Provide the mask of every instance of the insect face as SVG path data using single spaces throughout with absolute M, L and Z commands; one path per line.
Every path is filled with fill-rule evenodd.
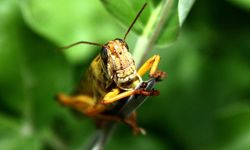
M 117 39 L 110 41 L 104 45 L 101 54 L 105 68 L 108 75 L 110 79 L 111 79 L 116 83 L 119 88 L 126 90 L 135 88 L 131 83 L 139 78 L 136 71 L 134 59 L 129 51 L 127 44 L 124 40 L 120 39 Z

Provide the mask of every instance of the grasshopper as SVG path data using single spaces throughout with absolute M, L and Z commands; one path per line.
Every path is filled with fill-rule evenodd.
M 131 24 L 125 35 L 123 39 L 119 39 L 119 38 L 109 41 L 104 45 L 92 42 L 83 41 L 77 42 L 62 48 L 67 49 L 73 46 L 80 44 L 88 44 L 97 46 L 101 47 L 101 51 L 99 55 L 96 56 L 90 65 L 88 72 L 88 82 L 81 82 L 81 84 L 78 92 L 72 95 L 66 95 L 62 93 L 57 94 L 57 100 L 62 104 L 68 106 L 77 110 L 90 117 L 97 118 L 105 120 L 120 120 L 121 118 L 114 116 L 104 114 L 113 109 L 118 102 L 122 99 L 136 94 L 141 94 L 147 96 L 159 95 L 159 92 L 155 90 L 148 91 L 141 89 L 135 89 L 142 81 L 141 77 L 149 71 L 150 77 L 159 78 L 164 77 L 165 73 L 164 72 L 156 71 L 160 60 L 160 55 L 155 55 L 150 58 L 137 70 L 136 69 L 135 62 L 129 50 L 128 45 L 125 40 L 129 32 L 142 12 L 146 6 L 146 2 L 140 10 Z M 142 132 L 142 129 L 138 127 L 136 121 L 134 112 L 129 118 L 122 119 L 125 123 L 132 127 L 135 132 Z M 90 93 L 86 94 L 83 89 L 84 85 L 89 85 Z

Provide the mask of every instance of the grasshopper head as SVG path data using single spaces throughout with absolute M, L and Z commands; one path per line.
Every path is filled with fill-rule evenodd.
M 139 76 L 137 74 L 134 60 L 130 52 L 129 51 L 127 43 L 124 40 L 120 39 L 117 39 L 110 41 L 103 46 L 101 53 L 101 57 L 103 61 L 103 66 L 109 78 L 113 80 L 117 85 L 120 88 L 126 90 L 132 89 L 134 88 L 132 84 L 133 82 L 139 78 L 141 80 Z

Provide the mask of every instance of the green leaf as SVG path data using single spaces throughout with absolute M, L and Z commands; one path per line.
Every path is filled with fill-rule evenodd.
M 241 7 L 243 9 L 248 10 L 246 11 L 250 12 L 250 1 L 248 0 L 227 0 L 230 2 L 236 5 L 237 6 Z
M 6 150 L 37 150 L 41 150 L 42 148 L 42 143 L 35 137 L 24 137 L 19 135 L 15 133 L 10 133 L 9 135 L 5 135 L 5 138 L 0 138 L 0 141 L 1 149 Z
M 26 27 L 21 18 L 17 3 L 13 2 L 8 3 L 4 0 L 5 4 L 0 6 L 7 9 L 0 14 L 3 18 L 1 21 L 1 39 L 0 52 L 1 56 L 0 63 L 1 68 L 0 79 L 1 87 L 0 92 L 3 99 L 1 101 L 6 108 L 5 109 L 9 110 L 15 117 L 22 118 L 23 115 L 37 123 L 42 126 L 52 121 L 53 115 L 55 111 L 56 102 L 53 100 L 55 94 L 66 87 L 70 87 L 72 82 L 71 74 L 71 70 L 60 53 L 55 51 L 56 47 L 52 44 L 33 33 Z M 3 17 L 7 13 L 11 14 L 11 17 Z M 43 111 L 45 107 L 47 111 Z M 37 122 L 41 120 L 41 124 Z
M 222 141 L 224 142 L 220 143 L 221 147 L 222 150 L 242 150 L 249 149 L 250 147 L 250 142 L 249 144 L 250 138 L 250 117 L 249 119 L 250 112 L 250 108 L 249 104 L 241 103 L 231 105 L 222 110 L 218 118 L 218 134 L 220 138 L 220 142 Z
M 160 1 L 148 0 L 147 2 L 148 6 L 147 6 L 135 25 L 132 30 L 136 32 L 139 35 L 149 38 L 153 36 L 155 32 L 160 32 L 157 38 L 156 42 L 157 46 L 164 46 L 168 45 L 174 41 L 177 37 L 180 27 L 183 23 L 191 7 L 195 0 L 186 0 L 174 1 L 170 0 L 166 1 Z M 132 22 L 142 6 L 145 2 L 144 0 L 134 1 L 123 0 L 118 3 L 114 0 L 102 0 L 103 3 L 107 10 L 127 28 Z M 163 24 L 160 28 L 159 24 Z
M 178 10 L 179 18 L 180 25 L 182 25 L 185 20 L 187 16 L 195 1 L 196 0 L 179 0 L 178 6 Z
M 50 131 L 53 129 L 53 125 L 65 119 L 64 126 L 70 126 L 67 128 L 74 128 L 69 132 L 68 136 L 71 136 L 76 133 L 76 129 L 89 126 L 87 125 L 83 125 L 74 119 L 54 99 L 55 94 L 59 92 L 66 92 L 73 88 L 72 70 L 61 53 L 55 50 L 56 46 L 50 42 L 31 31 L 26 25 L 22 19 L 19 7 L 19 3 L 13 0 L 4 0 L 0 2 L 0 57 L 1 55 L 0 64 L 0 115 L 0 141 L 1 149 L 35 149 L 41 149 L 41 145 L 45 145 L 45 141 L 49 140 L 51 145 L 58 145 L 49 138 L 44 138 L 41 134 L 43 130 Z M 82 134 L 77 137 L 83 138 L 87 134 Z M 53 140 L 57 143 L 58 140 Z M 58 127 L 56 131 L 60 130 Z M 71 125 L 77 123 L 77 125 Z
M 73 43 L 84 40 L 85 41 L 90 41 L 99 43 L 103 43 L 107 41 L 102 41 L 102 39 L 107 39 L 114 38 L 116 33 L 119 33 L 116 28 L 112 22 L 108 20 L 108 15 L 98 2 L 97 0 L 92 1 L 76 0 L 72 1 L 64 0 L 42 0 L 44 1 L 36 0 L 25 0 L 20 2 L 21 6 L 22 14 L 26 23 L 37 33 L 48 39 L 56 44 L 61 47 Z M 78 46 L 66 51 L 65 52 L 67 57 L 70 62 L 76 63 L 84 61 L 86 62 L 89 61 L 89 57 L 94 54 L 92 53 L 98 52 L 99 47 L 89 46 Z M 97 12 L 99 13 L 92 13 Z
M 15 131 L 19 129 L 20 127 L 20 123 L 17 122 L 16 118 L 12 118 L 9 116 L 5 116 L 7 115 L 0 114 L 0 132 L 2 131 L 11 130 L 15 130 Z

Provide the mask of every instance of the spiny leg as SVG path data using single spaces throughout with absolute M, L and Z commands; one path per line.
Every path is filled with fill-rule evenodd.
M 113 121 L 123 123 L 127 125 L 132 128 L 132 129 L 135 135 L 136 134 L 141 134 L 145 135 L 146 133 L 146 131 L 142 128 L 138 127 L 136 117 L 136 112 L 133 112 L 130 116 L 126 118 L 122 118 L 118 116 L 107 115 L 99 114 L 100 115 L 95 116 L 96 122 L 97 127 L 102 128 L 104 128 L 107 124 L 108 123 L 110 122 L 108 121 Z
M 91 97 L 84 95 L 68 96 L 64 94 L 58 94 L 56 97 L 57 100 L 62 104 L 73 108 L 81 112 L 90 117 L 96 118 L 98 122 L 99 121 L 97 125 L 98 125 L 101 127 L 107 123 L 107 121 L 111 121 L 122 122 L 126 124 L 132 128 L 135 133 L 143 133 L 144 130 L 138 127 L 137 126 L 136 121 L 133 116 L 125 119 L 118 116 L 116 116 L 101 114 L 101 112 L 103 112 L 105 107 L 103 105 L 99 104 L 99 105 L 94 103 L 94 101 Z
M 137 120 L 137 116 L 136 112 L 134 112 L 127 118 L 126 118 L 123 120 L 125 124 L 129 125 L 133 130 L 134 134 L 141 134 L 145 135 L 146 133 L 146 132 L 143 128 L 139 127 L 138 128 Z
M 129 96 L 137 94 L 148 96 L 155 96 L 159 95 L 159 91 L 154 90 L 148 91 L 143 90 L 145 89 L 137 89 L 133 90 L 125 91 L 121 93 L 116 95 L 112 95 L 112 98 L 111 96 L 107 97 L 105 96 L 101 102 L 103 103 L 101 104 L 109 104 Z M 118 88 L 117 90 L 119 90 Z
M 66 106 L 68 106 L 77 110 L 83 113 L 88 116 L 95 116 L 97 114 L 101 113 L 105 108 L 106 107 L 100 104 L 96 104 L 92 97 L 85 95 L 80 95 L 70 96 L 60 93 L 61 94 L 57 94 L 56 99 L 62 104 Z

